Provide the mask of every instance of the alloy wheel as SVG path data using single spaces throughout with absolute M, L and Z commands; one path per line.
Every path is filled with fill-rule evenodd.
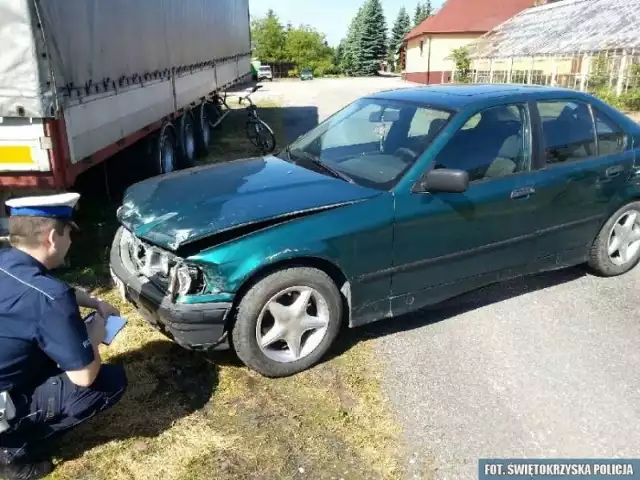
M 608 244 L 608 252 L 609 258 L 614 265 L 622 266 L 634 260 L 640 250 L 640 213 L 636 209 L 626 211 L 621 215 L 614 225 L 609 235 Z
M 296 286 L 281 291 L 269 299 L 261 311 L 256 326 L 256 340 L 261 351 L 271 360 L 284 363 L 294 362 L 308 356 L 319 346 L 326 334 L 330 319 L 328 303 L 318 291 L 310 287 Z

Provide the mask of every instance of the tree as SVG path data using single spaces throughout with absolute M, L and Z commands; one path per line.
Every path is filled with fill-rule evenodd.
M 269 10 L 264 18 L 257 19 L 252 22 L 251 31 L 254 47 L 254 54 L 260 61 L 270 63 L 282 62 L 286 58 L 285 47 L 286 36 L 285 30 L 273 10 Z
M 391 36 L 389 44 L 389 49 L 388 60 L 389 64 L 393 66 L 395 71 L 395 55 L 402 44 L 406 35 L 408 34 L 412 27 L 411 20 L 404 6 L 402 7 L 399 12 L 391 32 Z
M 412 28 L 411 20 L 405 8 L 403 6 L 399 12 L 391 32 L 390 48 L 393 52 L 397 51 L 406 36 Z
M 414 15 L 414 26 L 418 25 L 427 18 L 433 15 L 433 9 L 432 5 L 431 0 L 427 0 L 424 5 L 420 2 L 416 5 L 416 9 Z
M 432 5 L 431 0 L 427 0 L 424 5 L 423 10 L 423 14 L 425 19 L 433 15 L 433 9 Z
M 315 70 L 322 63 L 325 67 L 332 64 L 333 56 L 333 50 L 328 46 L 324 35 L 309 26 L 301 26 L 296 28 L 291 28 L 288 33 L 286 39 L 286 46 L 285 50 L 287 59 L 301 68 L 309 67 Z
M 386 21 L 380 0 L 367 0 L 363 9 L 361 29 L 359 41 L 359 48 L 360 54 L 356 59 L 356 70 L 359 75 L 376 75 L 380 68 L 381 63 L 385 58 L 387 54 L 387 42 Z
M 471 83 L 471 61 L 469 51 L 466 47 L 460 47 L 453 50 L 448 58 L 454 60 L 455 66 L 454 78 L 457 83 Z
M 334 65 L 339 66 L 342 64 L 343 57 L 344 55 L 345 41 L 344 39 L 340 41 L 334 52 L 334 57 L 333 61 Z
M 351 21 L 342 51 L 342 57 L 340 67 L 343 71 L 349 75 L 357 75 L 357 59 L 361 56 L 360 41 L 362 30 L 362 26 L 364 11 L 364 7 L 360 7 L 356 15 Z
M 419 25 L 424 19 L 424 14 L 422 4 L 418 1 L 414 14 L 414 27 Z

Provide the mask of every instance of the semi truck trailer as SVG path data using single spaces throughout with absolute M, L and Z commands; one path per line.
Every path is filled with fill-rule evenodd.
M 212 141 L 212 129 L 216 124 L 216 94 L 251 79 L 251 44 L 248 0 L 0 0 L 0 199 L 2 203 L 13 196 L 70 189 L 79 175 L 141 139 L 148 140 L 152 147 L 146 156 L 135 159 L 159 174 L 194 165 L 197 157 L 209 153 Z M 6 210 L 0 207 L 0 231 L 6 224 Z

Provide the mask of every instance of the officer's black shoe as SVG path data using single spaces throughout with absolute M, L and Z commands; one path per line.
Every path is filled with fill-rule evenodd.
M 44 478 L 54 470 L 53 463 L 49 460 L 43 460 L 41 461 L 35 461 L 31 463 L 24 462 L 24 463 L 13 462 L 8 464 L 4 463 L 0 463 L 0 479 L 5 480 L 32 480 Z

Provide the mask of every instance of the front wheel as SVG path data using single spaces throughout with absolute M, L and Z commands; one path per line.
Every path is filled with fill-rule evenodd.
M 270 127 L 265 122 L 260 119 L 248 121 L 246 125 L 246 132 L 248 137 L 252 144 L 258 148 L 263 154 L 272 153 L 276 147 L 276 141 L 274 133 Z
M 267 276 L 256 283 L 241 300 L 231 335 L 235 351 L 244 364 L 266 377 L 284 377 L 298 373 L 315 365 L 325 354 L 334 342 L 339 332 L 343 310 L 342 298 L 335 284 L 327 274 L 314 268 L 301 267 L 281 270 Z
M 616 276 L 627 272 L 637 265 L 640 260 L 640 202 L 636 201 L 623 206 L 612 215 L 602 228 L 593 244 L 588 264 L 595 272 L 603 276 Z

